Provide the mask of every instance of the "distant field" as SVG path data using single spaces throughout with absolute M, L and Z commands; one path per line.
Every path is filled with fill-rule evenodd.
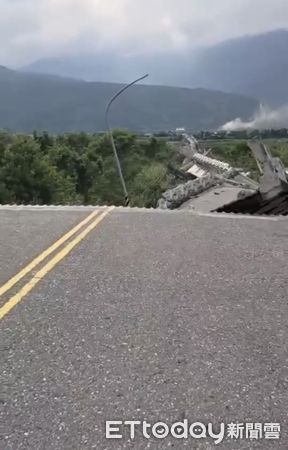
M 224 139 L 210 139 L 199 141 L 204 144 L 208 147 L 217 146 L 219 145 L 228 147 L 232 145 L 236 145 L 240 143 L 245 143 L 248 141 L 245 139 L 231 139 L 228 138 Z M 282 138 L 284 139 L 280 139 L 270 138 L 268 139 L 263 139 L 263 142 L 269 146 L 284 146 L 288 152 L 288 139 Z
M 207 149 L 212 149 L 209 156 L 225 161 L 235 167 L 240 167 L 251 172 L 251 176 L 258 179 L 259 173 L 255 160 L 247 144 L 247 140 L 235 139 L 224 139 L 222 140 L 216 139 L 214 140 L 204 140 L 199 142 Z M 274 156 L 280 157 L 285 166 L 288 167 L 288 139 L 265 139 L 263 140 Z

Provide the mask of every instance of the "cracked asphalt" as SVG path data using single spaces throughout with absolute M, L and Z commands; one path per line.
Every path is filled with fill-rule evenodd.
M 0 424 L 3 450 L 28 450 L 145 449 L 189 448 L 198 449 L 288 449 L 288 372 L 287 341 L 288 334 L 287 279 L 288 219 L 268 219 L 228 216 L 196 215 L 188 211 L 171 212 L 143 210 L 115 209 L 0 322 L 1 368 Z M 35 256 L 85 217 L 89 213 L 72 209 L 63 211 L 0 211 L 0 245 L 1 283 L 5 282 Z M 189 422 L 220 423 L 242 422 L 281 423 L 281 440 L 225 440 L 216 446 L 213 439 L 144 439 L 137 430 L 134 441 L 125 432 L 122 440 L 106 440 L 105 435 L 105 420 L 146 420 L 151 424 L 162 420 L 168 424 L 187 418 Z

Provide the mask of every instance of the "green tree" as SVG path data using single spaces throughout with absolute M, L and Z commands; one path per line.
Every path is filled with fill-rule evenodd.
M 112 204 L 119 205 L 123 204 L 123 192 L 115 162 L 110 140 L 108 135 L 91 135 L 83 133 L 73 133 L 56 136 L 52 136 L 45 132 L 40 134 L 34 132 L 33 136 L 17 136 L 4 132 L 0 132 L 0 203 L 8 202 L 49 204 L 54 203 Z M 172 178 L 168 175 L 166 165 L 172 162 L 176 167 L 180 159 L 176 147 L 169 146 L 163 139 L 144 139 L 123 130 L 114 130 L 114 139 L 128 189 L 132 199 L 132 204 L 142 206 L 155 206 L 163 190 L 167 189 L 172 184 Z
M 163 164 L 157 163 L 143 169 L 140 172 L 136 177 L 133 185 L 133 189 L 131 195 L 132 205 L 136 206 L 147 207 L 156 207 L 158 201 L 161 196 L 162 192 L 168 189 L 171 179 L 167 172 L 167 168 Z
M 32 203 L 47 204 L 55 202 L 64 201 L 68 202 L 75 198 L 75 193 L 72 180 L 67 177 L 64 177 L 56 171 L 58 170 L 50 164 L 48 157 L 42 156 L 39 144 L 29 137 L 24 137 L 20 136 L 15 138 L 12 144 L 7 146 L 1 161 L 0 181 L 5 188 L 2 187 L 2 195 L 7 195 L 7 191 L 11 193 L 11 200 L 22 203 Z

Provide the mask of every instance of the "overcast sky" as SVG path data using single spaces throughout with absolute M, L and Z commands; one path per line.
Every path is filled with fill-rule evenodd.
M 190 47 L 205 46 L 218 42 L 227 38 L 262 32 L 279 28 L 288 28 L 288 0 L 0 0 L 0 64 L 17 67 L 40 58 L 54 56 L 72 51 L 90 51 L 102 49 L 121 49 L 124 53 L 174 50 L 185 51 Z

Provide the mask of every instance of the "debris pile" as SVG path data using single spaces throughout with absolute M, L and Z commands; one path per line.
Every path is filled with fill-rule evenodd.
M 268 148 L 261 142 L 257 140 L 247 142 L 256 160 L 261 175 L 259 187 L 256 192 L 237 201 L 215 209 L 216 212 L 239 213 L 275 215 L 288 215 L 288 174 L 281 160 L 272 156 Z
M 219 184 L 220 184 L 220 180 L 218 180 L 211 174 L 206 174 L 206 175 L 184 183 L 180 184 L 174 188 L 166 191 L 158 202 L 158 207 L 162 209 L 175 209 L 182 205 L 186 201 L 193 197 L 198 195 L 210 188 Z
M 193 179 L 183 183 L 163 193 L 158 203 L 158 208 L 165 209 L 191 209 L 201 212 L 231 212 L 255 214 L 281 214 L 288 215 L 288 174 L 280 159 L 272 157 L 271 153 L 263 143 L 258 140 L 249 141 L 248 144 L 257 163 L 261 175 L 260 183 L 255 182 L 241 169 L 235 168 L 224 162 L 208 157 L 205 149 L 201 150 L 196 138 L 183 135 L 190 148 L 190 152 L 186 156 L 185 164 L 182 168 L 182 172 L 190 175 Z

